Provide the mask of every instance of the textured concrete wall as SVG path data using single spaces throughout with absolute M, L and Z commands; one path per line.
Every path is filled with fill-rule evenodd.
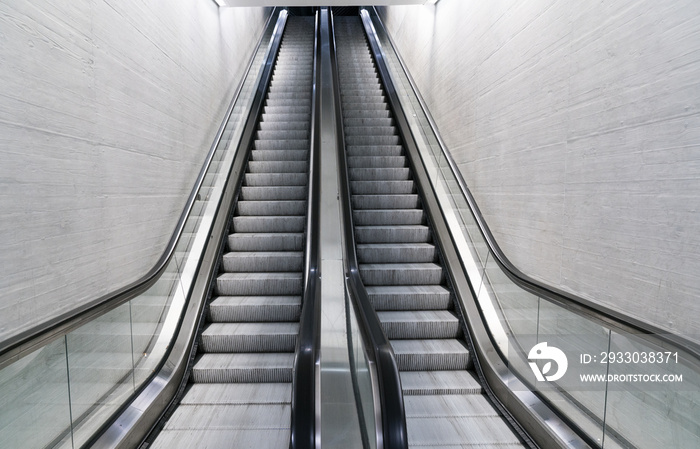
M 264 8 L 218 9 L 213 1 L 112 0 L 30 1 L 0 2 L 0 312 L 0 340 L 134 280 L 152 266 L 163 251 L 266 20 Z
M 628 0 L 574 3 L 564 0 L 523 0 L 508 2 L 485 2 L 474 0 L 443 0 L 435 6 L 409 6 L 381 8 L 382 15 L 443 136 L 504 252 L 522 271 L 551 284 L 693 338 L 700 335 L 700 193 L 700 2 L 693 0 L 650 1 Z

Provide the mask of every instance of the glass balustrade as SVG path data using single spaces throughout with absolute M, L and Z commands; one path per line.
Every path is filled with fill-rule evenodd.
M 346 308 L 347 324 L 348 346 L 351 359 L 350 367 L 352 371 L 352 377 L 354 385 L 360 425 L 366 438 L 367 449 L 377 449 L 377 412 L 379 405 L 374 401 L 378 395 L 376 383 L 376 376 L 374 363 L 367 354 L 367 344 L 364 340 L 354 309 L 350 303 L 350 299 L 346 293 Z
M 526 388 L 534 392 L 558 413 L 566 416 L 589 440 L 604 448 L 632 447 L 645 448 L 673 447 L 678 448 L 700 448 L 700 368 L 697 358 L 680 348 L 667 343 L 663 336 L 645 334 L 614 320 L 604 320 L 579 308 L 565 307 L 559 300 L 540 296 L 524 289 L 506 273 L 489 247 L 442 146 L 402 64 L 374 9 L 368 11 L 401 105 L 404 111 L 463 266 L 467 273 L 486 326 L 502 358 Z

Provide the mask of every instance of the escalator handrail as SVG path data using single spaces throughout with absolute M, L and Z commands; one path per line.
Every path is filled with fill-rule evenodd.
M 318 90 L 320 63 L 319 59 L 320 43 L 320 16 L 316 11 L 315 24 L 312 89 L 308 193 L 303 301 L 294 364 L 291 408 L 292 406 L 290 445 L 290 449 L 311 449 L 316 447 L 318 428 L 316 421 L 316 403 L 317 395 L 316 368 L 320 363 L 320 320 L 321 291 L 319 279 L 320 194 L 320 141 L 320 96 Z
M 425 115 L 437 140 L 442 153 L 457 181 L 459 187 L 466 200 L 491 253 L 495 256 L 497 262 L 509 278 L 521 287 L 534 294 L 547 299 L 568 310 L 608 326 L 629 332 L 653 335 L 662 340 L 681 349 L 700 361 L 700 344 L 690 340 L 681 335 L 674 334 L 653 324 L 627 315 L 621 312 L 550 285 L 535 279 L 518 269 L 507 257 L 498 244 L 463 177 L 454 160 L 437 130 L 438 129 L 405 64 L 397 51 L 396 56 Z M 378 13 L 374 7 L 378 21 L 392 45 L 396 48 Z
M 378 436 L 382 439 L 384 449 L 408 449 L 408 440 L 402 387 L 398 368 L 393 350 L 369 298 L 361 278 L 357 258 L 351 204 L 348 169 L 346 155 L 335 41 L 335 30 L 331 18 L 331 62 L 334 80 L 335 110 L 337 128 L 336 132 L 339 170 L 339 194 L 341 202 L 343 229 L 346 270 L 348 293 L 356 311 L 360 311 L 357 318 L 364 341 L 369 340 L 370 347 L 366 348 L 370 361 L 376 367 L 379 390 L 379 402 L 381 409 L 381 424 L 382 434 Z
M 197 200 L 198 194 L 211 164 L 216 150 L 220 143 L 226 127 L 243 87 L 245 81 L 252 68 L 255 56 L 262 42 L 264 32 L 275 15 L 274 8 L 270 13 L 248 63 L 225 114 L 215 137 L 172 234 L 163 252 L 155 264 L 140 278 L 128 284 L 103 295 L 60 315 L 16 335 L 0 343 L 0 366 L 22 354 L 44 345 L 68 333 L 72 330 L 104 314 L 146 291 L 156 282 L 166 269 L 184 232 L 186 222 Z

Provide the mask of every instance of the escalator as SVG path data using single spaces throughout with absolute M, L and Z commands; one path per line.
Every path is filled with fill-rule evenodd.
M 481 385 L 470 368 L 473 366 L 464 336 L 465 330 L 455 314 L 454 295 L 447 283 L 422 201 L 371 56 L 360 20 L 356 17 L 335 17 L 335 34 L 343 120 L 357 256 L 360 274 L 368 295 L 393 349 L 400 373 L 404 399 L 409 447 L 464 447 L 470 445 L 522 448 L 521 441 L 483 394 Z
M 199 344 L 189 385 L 179 405 L 151 446 L 155 448 L 192 447 L 221 447 L 232 445 L 239 447 L 288 447 L 290 437 L 293 368 L 302 304 L 304 259 L 312 90 L 314 27 L 313 17 L 292 16 L 288 19 L 264 107 L 235 209 L 226 251 L 222 256 L 213 299 L 208 305 L 207 322 L 198 338 Z
M 280 13 L 263 34 L 249 79 L 241 85 L 241 97 L 222 127 L 174 235 L 178 235 L 156 275 L 108 298 L 95 311 L 87 310 L 0 353 L 0 441 L 2 447 L 273 447 L 312 448 L 322 441 L 347 443 L 353 426 L 359 426 L 357 446 L 387 449 L 411 447 L 698 447 L 697 387 L 682 395 L 672 390 L 611 389 L 602 402 L 588 391 L 560 388 L 539 391 L 525 377 L 532 374 L 526 357 L 532 341 L 519 327 L 568 336 L 575 325 L 584 349 L 593 353 L 627 340 L 643 350 L 677 350 L 689 385 L 699 385 L 696 353 L 682 353 L 684 346 L 615 315 L 602 313 L 530 281 L 513 280 L 482 226 L 457 221 L 449 203 L 458 196 L 438 191 L 443 186 L 460 190 L 458 178 L 434 182 L 425 173 L 455 174 L 445 158 L 439 171 L 427 156 L 416 156 L 416 134 L 426 131 L 407 126 L 404 107 L 397 102 L 393 78 L 368 17 L 336 17 L 332 26 L 325 8 L 315 18 Z M 337 285 L 326 270 L 325 318 L 334 307 L 348 311 L 322 342 L 319 246 L 331 246 L 319 236 L 321 204 L 327 214 L 344 217 L 346 252 L 341 256 L 340 233 L 330 259 L 338 269 Z M 332 141 L 331 134 L 342 139 L 338 173 L 324 172 L 325 197 L 319 195 L 320 149 Z M 345 357 L 350 359 L 353 386 L 330 382 L 319 388 L 324 369 L 346 375 Z M 79 377 L 87 365 L 118 374 L 116 382 L 101 374 Z M 459 213 L 479 215 L 475 205 L 458 204 Z M 104 356 L 103 347 L 118 347 L 123 357 Z M 664 426 L 639 425 L 645 413 Z M 468 245 L 458 239 L 470 231 L 475 237 Z M 337 62 L 337 78 L 330 79 L 332 60 Z M 346 403 L 327 393 L 340 390 Z M 648 435 L 666 433 L 659 444 Z M 340 215 L 332 206 L 343 196 Z M 93 388 L 97 392 L 88 400 L 80 397 Z M 330 36 L 333 29 L 335 46 L 319 36 Z M 435 207 L 439 194 L 449 199 Z M 334 296 L 343 303 L 329 306 Z M 607 345 L 591 349 L 592 341 Z M 345 347 L 335 340 L 347 337 Z

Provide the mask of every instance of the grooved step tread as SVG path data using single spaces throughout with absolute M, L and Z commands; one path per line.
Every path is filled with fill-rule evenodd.
M 227 272 L 290 272 L 301 271 L 303 268 L 303 252 L 299 251 L 282 251 L 268 252 L 258 251 L 256 252 L 232 252 L 226 253 L 223 257 L 223 269 Z
M 367 286 L 366 289 L 370 300 L 376 311 L 387 310 L 443 310 L 449 308 L 451 304 L 451 294 L 446 288 L 440 285 L 429 285 L 407 286 Z
M 279 322 L 269 323 L 245 323 L 210 323 L 202 333 L 202 342 L 201 351 L 206 353 L 215 352 L 294 352 L 300 324 Z
M 459 321 L 455 315 L 448 311 L 442 310 L 421 310 L 417 311 L 381 311 L 376 313 L 389 339 L 432 339 L 457 338 L 460 334 L 460 330 Z
M 217 293 L 221 295 L 228 296 L 261 295 L 300 295 L 303 289 L 302 282 L 302 274 L 292 272 L 264 273 L 225 273 L 220 275 L 217 279 Z
M 508 447 L 522 447 L 518 438 L 512 431 L 501 417 L 488 416 L 446 417 L 432 417 L 406 418 L 409 447 L 426 446 L 443 448 L 452 445 L 458 445 L 458 447 L 470 447 L 474 445 L 480 447 L 496 447 L 501 448 L 504 444 Z
M 359 263 L 372 263 L 376 264 L 395 263 L 429 263 L 434 261 L 437 256 L 437 251 L 434 245 L 427 243 L 373 243 L 369 244 L 363 243 L 357 245 L 357 252 Z
M 356 241 L 360 244 L 383 243 L 427 243 L 430 239 L 429 227 L 422 225 L 397 225 L 395 226 L 356 226 L 355 231 Z
M 422 285 L 441 284 L 444 278 L 442 269 L 439 265 L 432 263 L 369 263 L 359 265 L 361 276 L 366 285 Z
M 291 383 L 245 383 L 229 384 L 224 383 L 220 384 L 194 384 L 190 386 L 180 404 L 190 405 L 203 404 L 215 405 L 252 404 L 287 404 L 291 402 L 292 388 Z
M 298 321 L 301 313 L 301 296 L 218 296 L 209 306 L 209 319 L 213 322 L 236 322 L 248 321 L 253 322 Z
M 193 383 L 257 382 L 291 382 L 294 353 L 208 353 L 202 355 L 195 364 L 192 373 Z
M 291 404 L 248 404 L 244 405 L 232 404 L 217 405 L 212 404 L 198 405 L 183 405 L 177 408 L 164 427 L 167 430 L 193 430 L 205 427 L 217 429 L 239 429 L 243 430 L 258 429 L 267 429 L 274 430 L 279 428 L 281 423 L 289 422 L 291 418 Z
M 237 233 L 229 235 L 228 242 L 229 249 L 233 251 L 299 251 L 303 250 L 304 242 L 304 234 L 300 232 L 296 233 L 286 233 L 282 232 L 274 233 L 265 233 L 261 232 L 257 233 L 249 232 L 251 233 Z
M 475 395 L 482 394 L 483 388 L 471 372 L 464 370 L 453 370 L 449 371 L 404 371 L 400 373 L 402 386 L 404 395 L 446 395 L 450 394 L 461 395 L 473 394 Z
M 454 370 L 467 370 L 469 363 L 469 352 L 460 341 L 453 339 L 436 339 L 434 340 L 390 340 L 392 346 L 395 354 L 398 366 L 401 371 L 420 371 L 433 370 L 437 371 Z

